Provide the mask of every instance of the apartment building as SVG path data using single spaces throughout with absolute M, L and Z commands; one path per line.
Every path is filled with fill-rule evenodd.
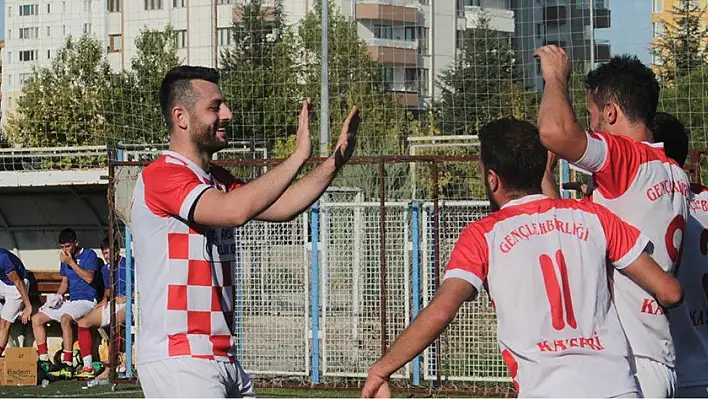
M 686 0 L 651 0 L 652 6 L 652 39 L 653 41 L 664 36 L 665 27 L 666 23 L 674 23 L 674 20 L 672 12 L 675 7 L 680 7 L 684 4 Z M 708 0 L 690 0 L 691 5 L 697 6 L 703 11 L 702 18 L 704 25 L 708 27 Z M 653 67 L 657 67 L 661 65 L 661 59 L 656 54 L 652 54 L 652 63 Z M 704 39 L 708 42 L 708 38 Z
M 571 59 L 583 63 L 586 70 L 591 69 L 595 64 L 609 60 L 611 56 L 611 46 L 609 41 L 595 39 L 595 30 L 610 28 L 611 14 L 609 0 L 512 0 L 512 9 L 515 14 L 516 27 L 513 40 L 515 48 L 520 56 L 524 67 L 526 82 L 527 86 L 540 90 L 543 85 L 540 68 L 540 62 L 532 55 L 535 49 L 546 44 L 556 44 L 564 48 L 568 52 Z

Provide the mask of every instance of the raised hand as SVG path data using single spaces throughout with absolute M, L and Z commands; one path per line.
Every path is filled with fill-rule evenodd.
M 334 155 L 336 169 L 340 168 L 350 160 L 355 147 L 357 134 L 359 129 L 360 119 L 357 106 L 353 105 L 351 110 L 348 116 L 345 120 L 342 127 L 340 135 L 336 144 Z
M 303 102 L 298 121 L 298 128 L 296 138 L 295 150 L 294 154 L 304 160 L 308 159 L 311 154 L 311 141 L 309 127 L 309 115 L 311 104 L 310 98 L 308 98 Z
M 564 50 L 554 45 L 547 45 L 541 47 L 534 52 L 534 56 L 539 57 L 541 64 L 541 74 L 546 82 L 555 81 L 559 81 L 565 84 L 570 78 L 571 69 L 568 57 Z

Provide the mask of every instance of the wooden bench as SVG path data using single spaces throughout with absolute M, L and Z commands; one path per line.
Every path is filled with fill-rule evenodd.
M 30 283 L 29 293 L 30 299 L 33 303 L 38 303 L 40 306 L 45 303 L 47 296 L 50 294 L 56 293 L 62 281 L 62 277 L 58 271 L 28 271 L 28 279 Z

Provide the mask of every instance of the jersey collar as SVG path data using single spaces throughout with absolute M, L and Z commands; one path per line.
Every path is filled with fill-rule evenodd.
M 211 178 L 209 174 L 200 167 L 186 157 L 174 151 L 167 150 L 163 151 L 163 155 L 169 156 L 177 159 L 185 163 L 191 169 L 196 172 L 201 177 L 206 180 L 210 180 Z
M 548 197 L 542 194 L 533 194 L 531 195 L 527 195 L 523 197 L 512 200 L 508 202 L 501 207 L 501 209 L 503 209 L 510 206 L 515 206 L 532 202 L 544 199 L 547 199 Z

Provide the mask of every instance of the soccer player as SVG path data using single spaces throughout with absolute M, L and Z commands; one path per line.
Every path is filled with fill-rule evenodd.
M 692 196 L 690 201 L 686 232 L 680 262 L 675 271 L 685 293 L 684 301 L 680 306 L 667 313 L 676 351 L 677 397 L 688 398 L 708 397 L 708 327 L 708 260 L 708 188 L 698 184 L 691 184 Z M 688 133 L 682 123 L 672 115 L 658 112 L 653 121 L 652 130 L 655 140 L 663 143 L 667 155 L 683 167 L 686 160 L 689 146 Z
M 10 327 L 19 316 L 23 324 L 26 324 L 30 319 L 32 307 L 28 294 L 29 283 L 27 279 L 27 272 L 21 260 L 15 255 L 6 249 L 0 247 L 0 301 L 0 334 L 0 356 L 2 356 L 8 341 Z
M 229 145 L 226 132 L 233 116 L 220 89 L 218 72 L 210 68 L 181 66 L 168 71 L 163 80 L 159 93 L 161 109 L 170 130 L 170 149 L 142 171 L 135 186 L 131 216 L 135 251 L 137 288 L 140 299 L 141 326 L 137 338 L 136 362 L 145 396 L 192 397 L 254 396 L 254 386 L 236 359 L 233 332 L 233 277 L 236 246 L 233 229 L 254 219 L 275 222 L 292 220 L 312 205 L 330 184 L 338 170 L 351 158 L 359 119 L 355 106 L 344 123 L 333 155 L 292 185 L 297 174 L 310 155 L 309 118 L 309 98 L 302 106 L 293 154 L 262 176 L 248 183 L 239 182 L 224 169 L 210 163 L 213 154 Z
M 73 323 L 90 312 L 95 307 L 97 294 L 94 284 L 94 274 L 100 267 L 100 262 L 94 250 L 83 248 L 79 245 L 77 234 L 74 230 L 68 228 L 61 231 L 58 238 L 60 249 L 60 274 L 62 278 L 60 286 L 55 295 L 50 296 L 46 302 L 32 318 L 32 327 L 38 350 L 40 365 L 45 371 L 49 371 L 50 367 L 46 337 L 45 324 L 51 321 L 59 321 L 62 329 L 63 364 L 54 367 L 62 376 L 73 377 Z M 64 302 L 63 297 L 68 290 L 70 298 Z
M 80 349 L 83 359 L 83 369 L 75 376 L 81 378 L 91 378 L 95 377 L 92 354 L 93 340 L 90 329 L 98 327 L 104 327 L 110 325 L 110 300 L 113 291 L 110 282 L 111 264 L 110 266 L 111 254 L 109 239 L 105 238 L 101 243 L 101 250 L 105 262 L 101 272 L 103 280 L 104 292 L 103 298 L 99 304 L 88 314 L 77 321 L 78 329 L 78 338 Z M 125 321 L 126 313 L 125 309 L 126 301 L 126 259 L 121 256 L 117 270 L 115 284 L 116 288 L 115 307 L 116 314 L 115 319 L 117 323 L 121 324 Z
M 685 229 L 690 182 L 684 171 L 667 157 L 660 143 L 654 143 L 650 127 L 658 104 L 659 87 L 653 72 L 635 57 L 617 56 L 588 74 L 586 85 L 588 89 L 587 107 L 589 112 L 591 133 L 586 133 L 577 120 L 569 99 L 568 84 L 570 65 L 564 50 L 550 44 L 540 48 L 535 53 L 540 59 L 545 86 L 538 117 L 538 127 L 542 143 L 546 148 L 575 165 L 593 174 L 593 202 L 603 205 L 626 222 L 638 228 L 653 244 L 652 258 L 666 271 L 672 273 L 678 259 Z M 672 397 L 675 393 L 676 374 L 674 370 L 675 352 L 668 321 L 663 309 L 651 295 L 622 273 L 612 272 L 610 278 L 613 282 L 614 302 L 630 343 L 636 366 L 636 373 L 643 395 L 649 397 Z
M 611 302 L 605 260 L 655 294 L 658 302 L 670 306 L 681 299 L 681 289 L 676 279 L 663 271 L 644 251 L 649 242 L 637 229 L 625 223 L 605 208 L 591 202 L 548 198 L 540 193 L 548 153 L 539 140 L 538 131 L 531 123 L 505 118 L 488 123 L 480 131 L 481 170 L 492 214 L 466 227 L 453 250 L 442 283 L 432 301 L 397 339 L 384 357 L 371 367 L 361 397 L 391 397 L 387 382 L 389 376 L 426 348 L 451 322 L 462 303 L 475 297 L 483 286 L 487 289 L 497 314 L 497 336 L 502 354 L 520 397 L 635 397 L 639 391 L 629 365 L 628 343 Z

